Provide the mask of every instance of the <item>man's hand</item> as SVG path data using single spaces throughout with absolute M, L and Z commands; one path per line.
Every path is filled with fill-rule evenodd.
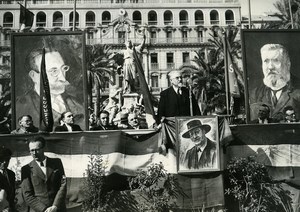
M 52 207 L 48 207 L 45 211 L 46 212 L 57 212 L 57 207 L 55 206 L 50 206 Z

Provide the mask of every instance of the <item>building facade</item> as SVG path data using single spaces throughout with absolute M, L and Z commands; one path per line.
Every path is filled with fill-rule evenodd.
M 195 55 L 195 51 L 202 51 L 205 56 L 210 47 L 208 41 L 211 32 L 210 28 L 214 26 L 221 26 L 236 25 L 240 24 L 241 18 L 241 5 L 239 0 L 76 0 L 27 0 L 26 5 L 27 9 L 34 13 L 34 21 L 31 31 L 47 31 L 72 30 L 75 22 L 76 29 L 86 31 L 86 44 L 107 44 L 112 45 L 114 50 L 119 51 L 125 48 L 125 40 L 131 40 L 136 44 L 141 42 L 143 33 L 146 34 L 147 39 L 142 61 L 144 68 L 146 78 L 154 93 L 157 94 L 168 86 L 167 72 L 176 69 L 180 69 L 182 65 L 191 64 L 191 60 Z M 20 12 L 20 7 L 17 1 L 12 0 L 4 1 L 0 1 L 0 23 L 1 27 L 0 42 L 0 64 L 5 64 L 9 65 L 10 58 L 10 33 L 19 31 L 20 26 L 19 22 Z M 76 12 L 74 21 L 74 10 Z M 121 80 L 115 80 L 119 83 Z M 188 70 L 184 71 L 189 74 Z M 1 72 L 5 72 L 4 68 Z

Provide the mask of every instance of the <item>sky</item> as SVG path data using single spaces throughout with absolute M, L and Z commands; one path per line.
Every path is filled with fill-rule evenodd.
M 251 15 L 261 15 L 265 12 L 276 12 L 277 10 L 273 4 L 278 1 L 276 0 L 250 0 L 251 10 Z M 241 4 L 241 10 L 242 16 L 248 16 L 249 12 L 248 5 L 248 0 L 240 0 Z

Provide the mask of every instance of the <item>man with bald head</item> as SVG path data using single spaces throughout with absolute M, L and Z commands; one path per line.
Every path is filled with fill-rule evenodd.
M 279 44 L 266 44 L 260 49 L 261 54 L 262 66 L 263 74 L 264 76 L 262 85 L 257 87 L 250 92 L 250 98 L 251 120 L 257 119 L 257 110 L 261 104 L 265 104 L 270 106 L 270 116 L 275 118 L 277 114 L 282 113 L 284 108 L 288 105 L 290 105 L 300 110 L 300 86 L 299 81 L 296 77 L 291 75 L 290 69 L 291 67 L 291 63 L 289 55 L 287 49 L 283 45 Z
M 160 100 L 158 110 L 158 119 L 160 122 L 162 118 L 165 117 L 186 116 L 190 116 L 190 97 L 189 90 L 185 87 L 183 87 L 182 78 L 182 73 L 179 71 L 172 71 L 168 74 L 171 85 L 171 86 L 165 90 L 160 93 Z M 193 113 L 193 115 L 200 115 L 200 110 L 193 94 L 191 93 Z

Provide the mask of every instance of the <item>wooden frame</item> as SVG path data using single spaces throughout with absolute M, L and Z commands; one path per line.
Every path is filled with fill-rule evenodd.
M 270 116 L 276 121 L 283 118 L 283 109 L 287 106 L 292 106 L 295 110 L 298 120 L 300 113 L 300 90 L 299 92 L 300 84 L 300 74 L 299 70 L 300 66 L 300 59 L 299 61 L 300 50 L 297 44 L 300 43 L 300 30 L 271 30 L 253 29 L 245 30 L 247 29 L 241 31 L 243 57 L 243 61 L 245 80 L 245 102 L 247 117 L 247 123 L 253 123 L 257 120 L 259 108 L 262 104 L 266 104 L 270 109 Z M 281 89 L 283 91 L 277 99 L 275 104 L 271 99 L 272 94 L 271 93 L 270 87 L 266 86 L 263 81 L 264 77 L 263 70 L 263 64 L 260 49 L 267 44 L 280 44 L 287 50 L 291 64 L 289 70 L 291 76 L 287 86 Z
M 194 117 L 176 117 L 177 150 L 177 165 L 178 173 L 195 173 L 195 174 L 204 172 L 219 171 L 220 169 L 220 150 L 218 130 L 218 120 L 217 116 L 198 116 Z M 203 135 L 205 140 L 200 141 L 201 139 L 201 133 L 205 133 Z
M 46 50 L 46 70 L 48 77 L 52 102 L 52 108 L 54 119 L 54 126 L 60 125 L 59 118 L 61 113 L 65 111 L 71 111 L 74 115 L 75 121 L 81 128 L 86 130 L 88 125 L 86 77 L 85 54 L 85 33 L 81 31 L 75 32 L 67 32 L 63 31 L 59 32 L 17 33 L 12 33 L 11 37 L 12 49 L 11 47 L 12 69 L 12 129 L 16 127 L 18 118 L 23 115 L 31 115 L 35 126 L 39 127 L 39 96 L 36 85 L 39 84 L 39 79 L 36 75 L 39 71 L 40 65 L 37 58 L 40 58 L 40 53 L 35 53 L 40 51 L 44 47 Z M 49 59 L 51 54 L 57 54 L 60 59 L 55 58 Z M 35 68 L 32 64 L 36 63 Z M 30 63 L 30 58 L 35 58 L 31 59 L 32 63 Z

